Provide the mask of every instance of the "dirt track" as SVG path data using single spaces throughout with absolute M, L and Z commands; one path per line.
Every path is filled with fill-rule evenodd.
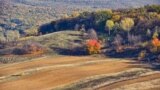
M 104 58 L 86 57 L 46 57 L 44 58 L 43 58 L 31 61 L 14 64 L 4 65 L 0 67 L 0 77 L 2 77 L 0 80 L 1 80 L 0 85 L 0 90 L 48 90 L 54 88 L 58 86 L 69 84 L 73 82 L 93 76 L 98 75 L 105 74 L 109 74 L 119 72 L 133 68 L 137 67 L 138 65 L 133 64 L 131 61 L 125 60 L 115 60 L 117 59 L 112 60 Z M 103 87 L 99 89 L 107 88 L 108 87 Z M 157 77 L 156 75 L 155 79 L 160 77 Z M 146 80 L 145 78 L 144 81 Z

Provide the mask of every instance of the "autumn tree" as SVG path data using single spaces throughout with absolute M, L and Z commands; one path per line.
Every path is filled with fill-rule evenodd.
M 129 33 L 131 29 L 134 25 L 134 20 L 131 18 L 125 18 L 121 20 L 120 24 L 121 28 Z
M 107 28 L 109 32 L 109 36 L 110 35 L 110 31 L 113 30 L 114 24 L 115 23 L 111 20 L 107 20 L 106 25 Z
M 113 15 L 112 18 L 113 21 L 119 21 L 120 19 L 120 15 Z
M 97 29 L 104 30 L 105 29 L 105 25 L 107 20 L 110 19 L 111 19 L 113 12 L 112 14 L 112 10 L 107 10 L 103 11 L 97 11 L 95 14 L 94 18 L 96 19 L 94 21 L 95 25 L 99 28 Z
M 153 48 L 151 48 L 151 52 L 157 53 L 160 52 L 160 40 L 156 37 L 154 38 L 153 38 L 151 42 L 152 42 Z
M 159 35 L 158 31 L 156 29 L 155 32 L 153 34 L 152 38 L 157 38 Z
M 98 54 L 102 51 L 99 50 L 101 50 L 101 46 L 100 42 L 99 42 L 96 40 L 91 39 L 89 40 L 88 40 L 86 44 L 87 48 L 87 52 L 90 54 Z

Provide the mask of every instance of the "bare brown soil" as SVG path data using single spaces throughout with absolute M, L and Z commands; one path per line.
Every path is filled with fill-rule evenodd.
M 95 76 L 95 75 L 108 74 L 119 72 L 126 70 L 128 70 L 132 68 L 137 67 L 137 65 L 133 64 L 133 61 L 123 60 L 121 60 L 102 58 L 88 57 L 90 56 L 82 57 L 67 56 L 65 57 L 47 57 L 35 60 L 13 64 L 4 65 L 0 67 L 0 77 L 8 76 L 9 75 L 13 75 L 16 73 L 22 72 L 27 70 L 39 68 L 44 67 L 49 67 L 44 69 L 43 68 L 33 73 L 25 75 L 23 75 L 20 77 L 16 79 L 7 80 L 2 82 L 0 82 L 0 90 L 49 90 L 54 88 L 58 86 L 69 84 L 76 81 L 84 79 L 88 77 Z M 147 80 L 151 79 L 155 79 L 160 77 L 160 74 L 159 76 L 153 75 L 153 77 L 143 77 L 148 79 Z M 134 80 L 133 81 L 129 81 L 126 83 L 131 82 L 137 82 Z M 63 65 L 55 68 L 56 65 Z M 142 81 L 145 80 L 147 79 L 142 79 Z M 102 89 L 104 88 L 106 87 L 102 87 Z M 89 62 L 91 63 L 86 63 Z

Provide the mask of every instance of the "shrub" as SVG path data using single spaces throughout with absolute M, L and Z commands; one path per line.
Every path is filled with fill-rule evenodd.
M 44 48 L 41 44 L 33 42 L 31 42 L 26 44 L 23 46 L 23 50 L 24 49 L 26 54 L 39 54 L 44 53 L 45 49 Z
M 138 60 L 144 60 L 144 59 L 146 56 L 147 52 L 144 50 L 140 52 L 138 56 Z
M 158 31 L 156 29 L 155 32 L 153 34 L 152 38 L 157 38 L 159 35 Z
M 100 53 L 101 45 L 97 40 L 95 40 L 91 39 L 93 40 L 88 40 L 87 43 L 87 50 L 89 54 L 96 54 Z

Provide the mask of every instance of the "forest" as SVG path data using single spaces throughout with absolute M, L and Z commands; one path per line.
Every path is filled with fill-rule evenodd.
M 95 12 L 86 12 L 80 13 L 74 12 L 72 17 L 51 22 L 51 23 L 43 25 L 40 27 L 38 32 L 42 34 L 50 33 L 63 30 L 83 30 L 86 32 L 94 32 L 98 35 L 92 37 L 97 37 L 103 43 L 105 48 L 109 48 L 110 49 L 107 54 L 111 56 L 122 57 L 131 57 L 129 58 L 137 57 L 140 61 L 140 59 L 145 60 L 149 60 L 153 61 L 158 59 L 160 58 L 159 54 L 160 44 L 159 36 L 160 32 L 160 6 L 158 5 L 153 5 L 151 6 L 147 6 L 140 8 L 133 9 L 129 9 L 109 10 L 111 9 L 105 10 L 99 10 Z M 109 54 L 114 51 L 114 54 Z

